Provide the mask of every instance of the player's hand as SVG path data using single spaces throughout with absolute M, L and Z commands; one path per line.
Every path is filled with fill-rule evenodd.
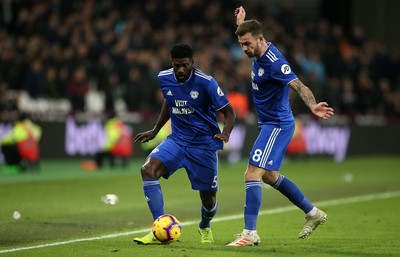
M 138 142 L 145 143 L 153 139 L 154 139 L 157 134 L 154 130 L 151 130 L 137 134 L 134 138 L 134 142 Z
M 228 136 L 221 134 L 217 134 L 213 136 L 215 137 L 213 138 L 218 139 L 224 142 L 224 143 L 228 143 L 229 139 L 229 136 Z
M 236 24 L 239 25 L 244 22 L 246 14 L 245 9 L 244 10 L 243 6 L 239 6 L 241 7 L 236 8 L 234 13 L 236 17 Z
M 321 102 L 317 104 L 316 104 L 311 107 L 311 111 L 317 116 L 326 120 L 327 119 L 334 115 L 334 109 L 329 107 L 329 105 L 325 102 Z

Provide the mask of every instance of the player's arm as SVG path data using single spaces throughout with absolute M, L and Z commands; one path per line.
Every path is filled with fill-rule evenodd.
M 236 8 L 234 13 L 236 17 L 236 23 L 238 26 L 242 23 L 244 22 L 246 14 L 245 9 L 244 10 L 243 6 L 239 6 L 241 7 Z
M 164 101 L 161 110 L 160 114 L 156 123 L 156 124 L 153 129 L 156 133 L 157 134 L 170 118 L 169 108 L 168 104 L 165 99 Z
M 292 89 L 296 91 L 305 104 L 309 107 L 313 114 L 321 118 L 326 119 L 327 119 L 334 115 L 334 111 L 332 107 L 331 109 L 326 102 L 324 102 L 316 103 L 316 99 L 315 99 L 314 95 L 310 89 L 302 83 L 299 79 L 295 79 L 289 83 L 289 85 Z
M 214 138 L 224 141 L 226 144 L 229 140 L 230 134 L 234 126 L 236 115 L 230 103 L 229 102 L 226 106 L 219 110 L 218 111 L 218 112 L 223 114 L 224 118 L 223 124 L 223 128 L 221 134 L 218 134 L 214 135 Z
M 159 116 L 155 125 L 153 129 L 148 131 L 137 134 L 134 139 L 135 142 L 139 142 L 144 143 L 149 141 L 155 138 L 158 133 L 165 124 L 170 118 L 169 109 L 167 102 L 164 100 Z

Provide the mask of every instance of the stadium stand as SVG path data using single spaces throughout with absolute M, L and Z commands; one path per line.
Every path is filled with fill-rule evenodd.
M 5 119 L 9 112 L 17 109 L 38 113 L 56 113 L 55 117 L 61 117 L 78 112 L 96 113 L 113 111 L 138 114 L 145 120 L 160 109 L 160 97 L 156 80 L 158 71 L 170 66 L 168 48 L 177 41 L 184 41 L 196 48 L 195 65 L 214 76 L 226 92 L 238 92 L 251 97 L 248 60 L 243 54 L 236 41 L 233 11 L 240 3 L 236 1 L 189 0 L 181 1 L 73 0 L 68 1 L 13 0 L 2 2 L 0 20 L 0 120 Z M 295 22 L 289 18 L 294 10 L 282 5 L 270 6 L 271 1 L 250 1 L 247 7 L 250 16 L 262 20 L 267 38 L 283 51 L 297 74 L 315 92 L 318 99 L 328 101 L 335 109 L 337 114 L 350 115 L 363 114 L 384 115 L 398 119 L 400 112 L 400 51 L 386 48 L 381 41 L 365 37 L 364 27 L 359 26 L 349 29 L 322 18 L 310 21 Z M 293 97 L 293 110 L 297 113 L 307 112 L 299 99 Z M 249 112 L 253 111 L 250 100 Z

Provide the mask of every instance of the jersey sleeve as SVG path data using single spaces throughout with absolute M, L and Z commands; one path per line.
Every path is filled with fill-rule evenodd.
M 210 96 L 213 107 L 214 105 L 215 110 L 219 110 L 226 106 L 229 102 L 221 88 L 219 86 L 217 82 L 213 77 L 210 81 L 208 89 L 208 92 Z
M 272 63 L 271 68 L 271 76 L 274 80 L 279 81 L 282 85 L 286 85 L 290 82 L 296 79 L 297 79 L 297 75 L 292 71 L 290 66 L 288 62 L 286 61 L 279 61 L 281 62 L 276 62 Z

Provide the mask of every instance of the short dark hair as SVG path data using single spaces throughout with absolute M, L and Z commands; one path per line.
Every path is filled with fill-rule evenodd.
M 193 58 L 193 53 L 192 48 L 188 45 L 184 43 L 178 43 L 173 46 L 171 50 L 171 58 Z
M 237 28 L 235 32 L 236 35 L 239 36 L 243 36 L 248 33 L 251 33 L 252 36 L 258 36 L 263 35 L 263 28 L 262 24 L 259 21 L 252 19 L 251 20 L 247 20 L 240 24 Z

